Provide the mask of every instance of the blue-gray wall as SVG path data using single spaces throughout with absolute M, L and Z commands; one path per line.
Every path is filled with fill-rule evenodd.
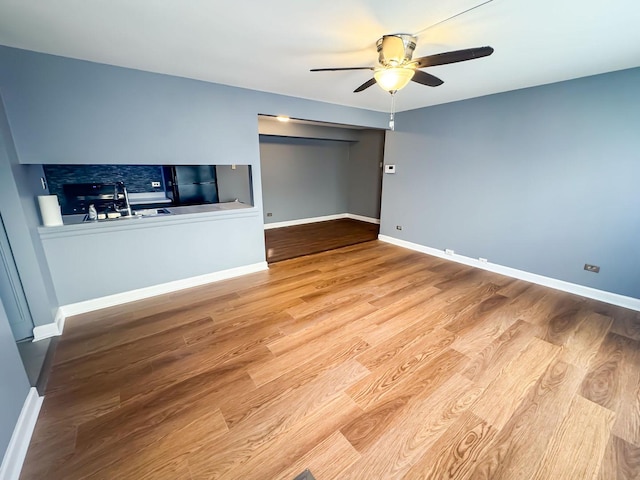
M 344 128 L 328 125 L 291 122 L 284 123 L 260 117 L 259 123 L 261 160 L 265 223 L 269 223 L 310 218 L 343 213 L 349 213 L 378 219 L 380 215 L 381 177 L 380 164 L 383 160 L 384 130 Z M 273 213 L 272 217 L 265 216 L 268 212 Z
M 25 400 L 30 388 L 29 382 L 16 346 L 2 302 L 0 300 L 0 387 L 1 391 L 0 398 L 0 464 L 4 456 Z
M 348 172 L 348 213 L 379 219 L 380 215 L 380 209 L 382 181 L 381 164 L 384 159 L 384 144 L 385 132 L 377 130 L 363 130 L 358 132 L 358 141 L 350 145 Z
M 387 134 L 385 162 L 397 165 L 397 174 L 384 176 L 381 233 L 438 249 L 448 248 L 468 257 L 483 257 L 494 263 L 640 299 L 640 106 L 640 69 L 632 69 L 406 112 L 397 115 L 395 132 Z M 583 271 L 584 263 L 600 265 L 599 275 Z
M 381 113 L 158 74 L 59 57 L 0 46 L 0 83 L 18 154 L 21 163 L 48 164 L 252 164 L 258 161 L 257 114 L 282 114 L 297 118 L 374 127 L 385 127 L 386 115 Z
M 261 137 L 260 146 L 263 197 L 264 203 L 264 223 L 270 223 L 339 214 L 348 212 L 348 181 L 349 143 L 325 140 L 305 139 L 282 137 Z M 267 213 L 272 213 L 272 217 L 267 217 Z
M 0 46 L 0 95 L 4 101 L 16 162 L 14 177 L 35 177 L 32 173 L 42 172 L 41 164 L 94 164 L 161 165 L 166 164 L 247 165 L 251 167 L 255 208 L 253 215 L 242 219 L 210 220 L 192 228 L 208 240 L 175 234 L 175 225 L 161 242 L 154 242 L 152 231 L 118 232 L 116 243 L 120 251 L 98 234 L 100 250 L 85 245 L 80 251 L 74 249 L 81 239 L 46 236 L 46 250 L 37 240 L 31 248 L 36 250 L 37 268 L 19 268 L 28 295 L 41 293 L 42 309 L 49 306 L 49 296 L 35 290 L 31 293 L 28 283 L 49 285 L 54 277 L 56 301 L 62 304 L 108 295 L 127 288 L 139 288 L 249 264 L 264 260 L 261 178 L 258 133 L 258 114 L 281 115 L 327 122 L 343 123 L 376 128 L 385 126 L 386 114 L 324 103 L 54 56 Z M 20 225 L 6 225 L 10 240 L 34 231 L 39 223 L 32 184 L 26 181 L 9 179 L 8 186 L 34 207 L 34 211 L 14 212 Z M 110 275 L 96 277 L 90 289 L 83 274 L 94 255 L 118 257 L 122 251 L 130 252 L 132 244 L 138 254 L 124 273 L 108 270 Z M 236 241 L 237 247 L 230 256 L 225 250 L 227 234 Z M 63 262 L 56 252 L 79 253 L 71 261 Z M 127 274 L 126 282 L 119 284 L 113 281 Z M 158 268 L 159 259 L 170 257 Z
M 19 165 L 3 103 L 0 96 L 0 212 L 26 299 L 31 317 L 35 325 L 49 324 L 54 320 L 58 303 L 42 244 L 37 230 L 40 220 L 35 197 L 46 192 L 42 190 L 40 179 L 43 174 L 41 166 L 35 165 Z

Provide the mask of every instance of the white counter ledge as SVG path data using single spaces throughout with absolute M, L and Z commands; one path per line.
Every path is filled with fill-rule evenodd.
M 189 206 L 163 207 L 171 213 L 144 217 L 136 216 L 94 221 L 84 221 L 85 214 L 63 216 L 64 225 L 51 227 L 37 227 L 41 238 L 56 238 L 70 236 L 100 234 L 112 231 L 117 231 L 148 228 L 206 221 L 210 221 L 259 216 L 259 212 L 256 207 L 238 202 L 225 202 L 227 203 L 208 204 Z

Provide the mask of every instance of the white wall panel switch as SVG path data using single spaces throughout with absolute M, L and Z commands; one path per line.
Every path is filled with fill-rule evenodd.
M 385 173 L 392 174 L 394 174 L 396 171 L 396 166 L 394 165 L 387 164 L 384 169 Z

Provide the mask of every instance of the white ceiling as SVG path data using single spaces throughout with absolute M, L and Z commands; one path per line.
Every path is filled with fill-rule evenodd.
M 371 77 L 370 71 L 309 73 L 310 67 L 373 66 L 377 57 L 374 43 L 381 35 L 391 33 L 418 33 L 418 44 L 413 58 L 453 50 L 490 45 L 496 50 L 491 57 L 426 69 L 446 82 L 435 89 L 413 83 L 397 94 L 398 110 L 405 110 L 627 68 L 640 66 L 640 3 L 636 0 L 496 0 L 427 30 L 429 26 L 478 4 L 484 0 L 345 0 L 320 2 L 307 0 L 255 0 L 233 1 L 205 0 L 0 0 L 0 44 L 75 58 L 375 110 L 387 111 L 390 105 L 389 95 L 375 86 L 355 95 L 352 90 Z

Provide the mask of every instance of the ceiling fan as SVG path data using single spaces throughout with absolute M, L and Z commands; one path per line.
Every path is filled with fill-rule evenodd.
M 374 71 L 374 78 L 367 81 L 355 89 L 354 93 L 360 92 L 377 83 L 383 89 L 393 94 L 404 87 L 411 81 L 424 85 L 435 87 L 445 83 L 441 79 L 420 69 L 429 67 L 466 61 L 491 55 L 495 50 L 489 46 L 447 52 L 411 59 L 416 46 L 417 37 L 409 34 L 392 34 L 381 37 L 376 44 L 378 55 L 378 66 L 325 68 L 311 69 L 311 72 L 328 71 L 369 70 Z

